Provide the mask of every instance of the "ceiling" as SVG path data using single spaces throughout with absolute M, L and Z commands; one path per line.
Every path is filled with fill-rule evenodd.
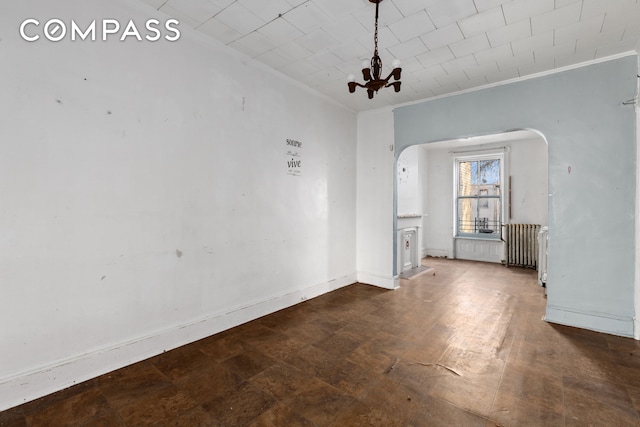
M 375 4 L 367 0 L 140 0 L 187 25 L 269 66 L 357 111 L 405 103 L 515 79 L 635 50 L 640 39 L 640 0 L 384 0 L 380 3 L 379 54 L 383 62 L 383 76 L 390 72 L 393 59 L 402 60 L 402 90 L 397 94 L 390 88 L 380 90 L 371 101 L 365 91 L 359 88 L 353 95 L 347 92 L 347 74 L 355 74 L 361 83 L 361 63 L 373 55 Z

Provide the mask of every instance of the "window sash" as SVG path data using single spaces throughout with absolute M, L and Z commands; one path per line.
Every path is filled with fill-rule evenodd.
M 456 237 L 474 237 L 492 240 L 500 238 L 503 215 L 503 186 L 504 156 L 494 155 L 466 157 L 456 158 L 455 193 L 456 197 L 455 216 L 455 223 Z M 498 161 L 496 170 L 490 175 L 483 175 L 481 172 L 488 162 Z M 468 206 L 462 206 L 463 202 Z

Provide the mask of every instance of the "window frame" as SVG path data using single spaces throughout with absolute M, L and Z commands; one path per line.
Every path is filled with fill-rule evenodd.
M 465 154 L 453 153 L 453 157 L 454 169 L 453 173 L 454 177 L 453 182 L 453 238 L 487 240 L 493 241 L 502 239 L 502 227 L 505 223 L 505 209 L 508 192 L 507 183 L 505 178 L 506 164 L 505 149 L 479 154 Z M 500 161 L 499 174 L 500 172 L 500 189 L 499 196 L 482 196 L 471 197 L 459 196 L 459 184 L 460 164 L 466 162 L 489 160 L 493 160 L 496 159 Z M 485 199 L 499 199 L 500 211 L 498 229 L 498 233 L 465 233 L 460 231 L 459 213 L 460 199 L 474 199 L 478 200 Z

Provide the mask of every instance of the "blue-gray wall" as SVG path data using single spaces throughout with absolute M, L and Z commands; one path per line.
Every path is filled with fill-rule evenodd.
M 396 154 L 411 145 L 518 129 L 533 129 L 542 133 L 548 141 L 549 158 L 549 248 L 547 317 L 548 321 L 633 337 L 634 297 L 636 133 L 634 106 L 621 104 L 636 96 L 637 56 L 622 58 L 533 79 L 399 108 L 394 111 Z

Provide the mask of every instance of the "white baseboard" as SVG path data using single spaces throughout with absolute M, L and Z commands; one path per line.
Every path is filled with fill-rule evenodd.
M 634 339 L 636 340 L 640 340 L 640 322 L 638 319 L 634 319 Z
M 451 252 L 447 250 L 433 249 L 427 249 L 426 252 L 426 256 L 428 256 L 440 258 L 453 258 L 452 254 Z
M 547 305 L 545 320 L 549 322 L 591 330 L 626 337 L 634 337 L 634 320 L 630 317 L 619 316 L 611 314 L 590 312 L 577 309 L 551 305 Z
M 379 287 L 386 289 L 397 289 L 399 286 L 399 276 L 385 276 L 378 274 L 362 271 L 358 271 L 357 276 L 358 282 Z
M 234 308 L 183 324 L 175 326 L 151 335 L 79 356 L 59 361 L 47 366 L 0 380 L 0 411 L 19 405 L 55 392 L 178 347 L 212 335 L 266 315 L 351 284 L 356 282 L 356 272 L 330 281 L 285 294 L 276 296 L 253 304 Z

